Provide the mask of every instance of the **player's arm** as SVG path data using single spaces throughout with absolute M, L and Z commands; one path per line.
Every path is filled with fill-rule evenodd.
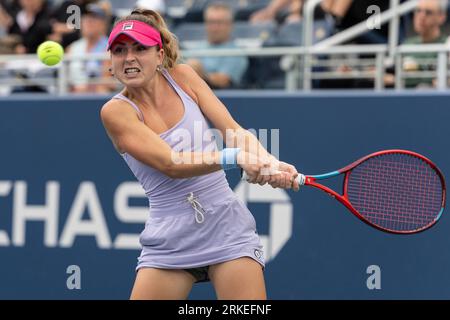
M 261 22 L 269 20 L 273 20 L 278 12 L 289 4 L 293 0 L 272 0 L 266 7 L 253 13 L 250 18 L 250 21 L 254 23 L 257 22 Z
M 220 152 L 183 152 L 176 152 L 172 150 L 170 146 L 153 131 L 140 121 L 135 110 L 130 105 L 119 100 L 111 100 L 102 107 L 100 115 L 105 128 L 109 136 L 118 152 L 122 153 L 126 152 L 138 160 L 162 172 L 172 178 L 187 178 L 211 173 L 222 169 Z M 260 161 L 256 161 L 253 170 L 259 170 L 261 165 L 263 165 Z
M 249 173 L 249 177 L 253 178 L 252 182 L 263 184 L 269 182 L 272 186 L 286 188 L 290 184 L 289 180 L 294 179 L 298 174 L 294 166 L 280 162 L 265 149 L 254 135 L 247 130 L 243 129 L 233 118 L 224 105 L 216 96 L 201 77 L 189 66 L 180 64 L 173 69 L 174 76 L 177 78 L 178 82 L 188 86 L 188 90 L 199 106 L 204 114 L 221 133 L 227 146 L 232 148 L 237 147 L 249 153 L 269 160 L 273 170 L 278 169 L 289 173 L 289 175 L 273 175 L 263 174 L 253 175 Z M 294 184 L 295 189 L 299 186 Z
M 188 93 L 200 107 L 203 113 L 221 133 L 224 141 L 227 147 L 233 148 L 237 147 L 250 153 L 264 157 L 268 157 L 273 158 L 260 143 L 256 137 L 247 130 L 243 129 L 233 118 L 224 105 L 216 96 L 203 79 L 189 66 L 184 64 L 179 64 L 172 71 L 177 82 L 183 84 L 183 89 L 187 89 Z

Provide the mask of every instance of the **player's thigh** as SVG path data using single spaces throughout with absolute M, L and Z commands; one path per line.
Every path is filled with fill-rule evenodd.
M 253 299 L 266 300 L 266 292 L 263 271 L 261 265 L 253 259 L 246 257 L 241 258 L 214 265 L 210 266 L 209 271 L 209 276 L 217 294 L 217 299 L 246 299 Z
M 195 280 L 194 277 L 184 270 L 174 270 L 151 268 L 142 268 L 138 270 L 133 288 L 130 299 L 134 300 L 149 299 L 179 300 L 187 298 Z

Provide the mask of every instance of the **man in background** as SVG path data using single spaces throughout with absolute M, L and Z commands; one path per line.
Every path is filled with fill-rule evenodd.
M 246 57 L 239 56 L 217 57 L 203 57 L 196 59 L 191 59 L 187 61 L 206 82 L 214 89 L 224 89 L 239 86 L 242 77 L 248 66 L 248 61 Z M 209 5 L 205 11 L 204 16 L 208 42 L 201 48 L 215 49 L 236 48 L 236 46 L 232 41 L 231 37 L 233 28 L 233 14 L 231 9 L 226 3 L 214 3 Z
M 92 3 L 86 6 L 86 9 L 81 18 L 81 38 L 70 45 L 66 51 L 69 56 L 75 56 L 82 57 L 88 54 L 102 53 L 106 53 L 107 45 L 107 38 L 106 36 L 109 24 L 110 15 L 98 4 Z M 109 86 L 102 84 L 94 84 L 91 80 L 99 80 L 104 78 L 108 67 L 106 62 L 94 59 L 86 60 L 75 60 L 70 63 L 69 68 L 69 77 L 72 83 L 71 91 L 75 93 L 105 93 L 110 91 Z
M 448 0 L 420 0 L 414 14 L 414 29 L 418 36 L 408 37 L 403 44 L 433 44 L 446 43 L 447 37 L 443 34 L 441 29 L 445 22 L 447 17 Z M 409 72 L 432 71 L 436 70 L 436 65 L 437 57 L 436 53 L 430 52 L 409 54 L 404 57 L 403 69 L 406 73 Z M 405 80 L 405 86 L 409 88 L 424 87 L 432 87 L 435 80 L 432 78 L 409 78 Z

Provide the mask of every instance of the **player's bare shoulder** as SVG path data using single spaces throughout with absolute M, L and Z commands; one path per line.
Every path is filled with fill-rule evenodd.
M 123 100 L 119 99 L 111 99 L 103 105 L 100 111 L 100 116 L 103 123 L 107 128 L 120 120 L 134 118 L 138 119 L 137 113 L 131 105 L 127 102 Z
M 197 78 L 198 78 L 198 76 L 194 69 L 189 65 L 187 64 L 177 64 L 172 69 L 171 67 L 170 72 L 173 77 L 177 77 L 182 79 L 185 80 L 191 80 Z
M 192 67 L 186 64 L 178 64 L 169 70 L 170 74 L 175 81 L 197 104 L 198 102 L 197 93 L 195 92 L 194 88 L 198 87 L 198 81 L 201 81 L 201 79 Z
M 102 107 L 100 111 L 100 116 L 102 120 L 103 123 L 112 117 L 114 117 L 115 114 L 120 112 L 121 107 L 124 103 L 124 102 L 118 99 L 111 99 L 105 103 Z

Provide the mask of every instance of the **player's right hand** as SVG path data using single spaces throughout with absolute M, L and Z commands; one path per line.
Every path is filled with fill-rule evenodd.
M 257 183 L 263 185 L 269 182 L 271 178 L 270 171 L 271 173 L 272 162 L 270 158 L 265 156 L 258 156 L 254 154 L 244 151 L 240 151 L 237 157 L 237 162 L 240 167 L 245 171 L 248 177 L 247 181 L 251 183 Z

